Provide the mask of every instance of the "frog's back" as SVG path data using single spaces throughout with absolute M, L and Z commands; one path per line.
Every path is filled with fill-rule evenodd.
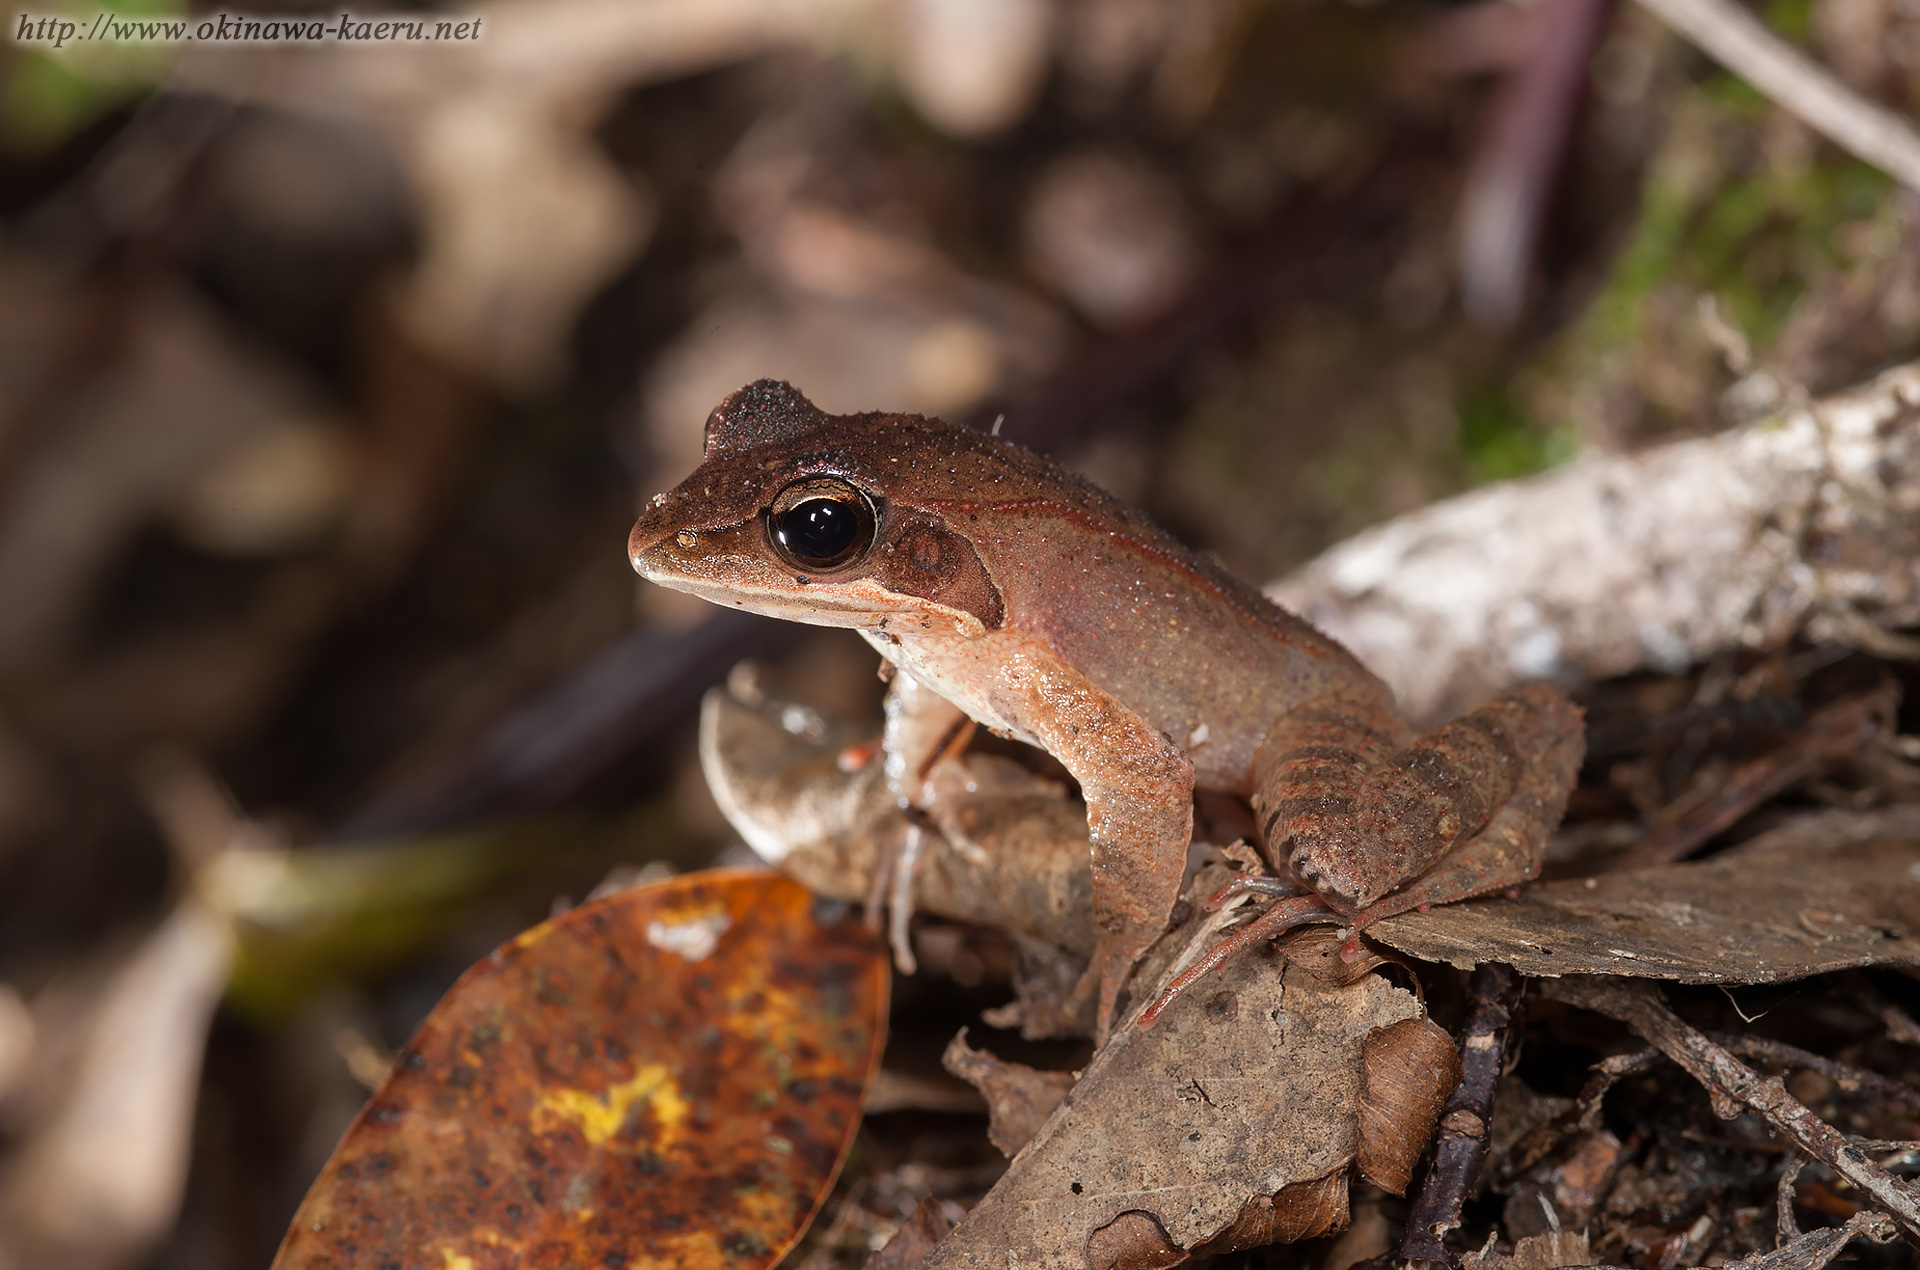
M 1192 755 L 1202 786 L 1239 789 L 1248 781 L 1255 747 L 1275 718 L 1300 702 L 1331 693 L 1364 694 L 1388 703 L 1389 692 L 1338 643 L 1174 538 L 1137 510 L 1082 477 L 1016 444 L 935 419 L 856 415 L 861 427 L 822 430 L 821 447 L 848 446 L 839 453 L 891 499 L 939 517 L 972 540 L 1001 596 L 1007 630 L 1039 639 L 1075 668 L 1164 731 Z

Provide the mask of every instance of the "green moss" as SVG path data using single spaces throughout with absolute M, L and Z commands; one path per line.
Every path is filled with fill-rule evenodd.
M 1748 84 L 1721 74 L 1698 88 L 1687 110 L 1676 113 L 1676 133 L 1668 145 L 1682 160 L 1655 163 L 1635 228 L 1583 324 L 1582 341 L 1605 349 L 1630 341 L 1640 332 L 1645 302 L 1656 290 L 1673 285 L 1718 296 L 1732 319 L 1754 339 L 1764 341 L 1776 333 L 1810 283 L 1841 263 L 1833 246 L 1835 231 L 1845 224 L 1872 215 L 1887 206 L 1892 186 L 1889 178 L 1866 164 L 1826 152 L 1817 164 L 1798 170 L 1773 168 L 1714 180 L 1684 182 L 1685 152 L 1719 157 L 1728 139 L 1763 122 L 1755 112 L 1765 104 Z
M 1632 237 L 1619 255 L 1607 285 L 1591 306 L 1586 323 L 1589 337 L 1602 344 L 1616 344 L 1629 338 L 1637 330 L 1640 306 L 1653 289 L 1671 277 L 1675 262 L 1685 248 L 1690 199 L 1676 184 L 1655 180 L 1649 184 Z
M 1476 485 L 1516 478 L 1551 468 L 1571 459 L 1577 449 L 1577 439 L 1569 427 L 1545 428 L 1530 421 L 1504 390 L 1470 392 L 1457 406 L 1456 451 L 1469 483 Z
M 58 50 L 38 45 L 14 44 L 12 63 L 0 88 L 0 146 L 19 154 L 37 154 L 51 149 L 110 109 L 145 94 L 164 77 L 178 51 L 167 44 L 73 42 Z M 180 0 L 109 0 L 85 10 L 35 10 L 35 14 L 86 20 L 97 9 L 131 17 L 166 17 L 185 10 Z
M 1804 44 L 1811 39 L 1813 6 L 1810 0 L 1770 0 L 1764 7 L 1764 20 L 1777 33 L 1787 39 Z

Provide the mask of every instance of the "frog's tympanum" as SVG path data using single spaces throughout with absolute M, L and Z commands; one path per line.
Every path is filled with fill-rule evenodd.
M 1250 798 L 1271 860 L 1298 885 L 1258 923 L 1265 935 L 1303 921 L 1343 919 L 1356 929 L 1384 916 L 1510 886 L 1535 876 L 1583 755 L 1580 712 L 1555 689 L 1526 687 L 1416 738 L 1394 712 L 1390 691 L 1338 643 L 1183 545 L 1102 489 L 1013 443 L 935 419 L 893 414 L 825 415 L 788 384 L 761 380 L 731 395 L 708 418 L 703 465 L 674 491 L 654 497 L 629 538 L 632 565 L 647 579 L 715 602 L 810 624 L 853 627 L 894 666 L 884 744 L 890 787 L 910 804 L 925 801 L 927 772 L 966 741 L 973 721 L 1051 752 L 1079 782 L 1087 807 L 1100 948 L 1089 971 L 1104 1035 L 1131 965 L 1166 926 L 1187 861 L 1195 787 Z

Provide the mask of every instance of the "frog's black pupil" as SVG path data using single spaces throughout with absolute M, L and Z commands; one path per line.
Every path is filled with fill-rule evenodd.
M 862 509 L 844 501 L 826 497 L 807 499 L 778 516 L 775 530 L 779 543 L 797 560 L 815 567 L 826 567 L 840 562 L 856 549 L 861 532 Z

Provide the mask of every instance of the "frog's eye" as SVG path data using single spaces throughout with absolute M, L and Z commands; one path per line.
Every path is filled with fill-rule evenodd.
M 869 551 L 875 536 L 876 516 L 872 502 L 859 488 L 834 477 L 810 477 L 787 486 L 776 496 L 767 514 L 767 533 L 776 552 L 791 566 L 810 571 L 827 571 L 849 563 Z

